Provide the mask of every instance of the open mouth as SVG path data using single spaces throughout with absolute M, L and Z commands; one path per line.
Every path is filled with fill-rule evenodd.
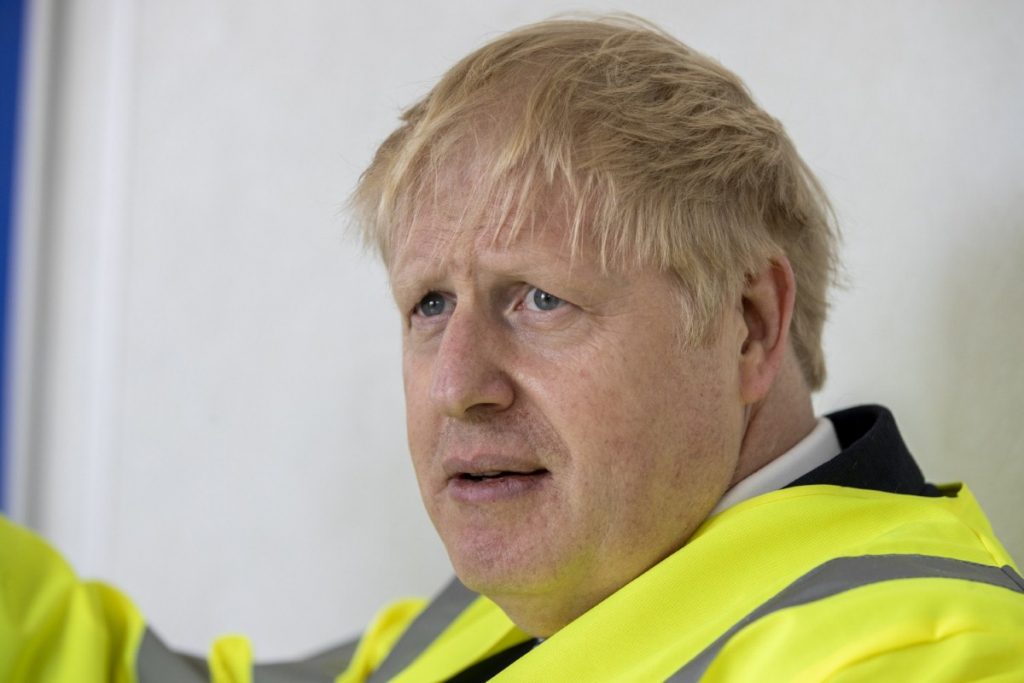
M 528 452 L 494 453 L 480 449 L 473 451 L 468 449 L 464 452 L 452 454 L 446 457 L 441 465 L 446 479 L 444 487 L 445 495 L 457 502 L 472 505 L 518 500 L 540 495 L 552 490 L 552 471 L 542 466 L 542 460 Z
M 493 480 L 497 480 L 509 477 L 526 477 L 547 474 L 547 469 L 538 469 L 526 472 L 512 471 L 494 471 L 475 473 L 463 473 L 456 476 L 460 480 L 474 482 L 479 482 Z

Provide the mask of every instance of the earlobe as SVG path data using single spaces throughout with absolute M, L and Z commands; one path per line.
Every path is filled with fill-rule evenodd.
M 795 299 L 795 278 L 789 260 L 781 254 L 774 257 L 758 272 L 749 274 L 742 296 L 742 314 L 746 334 L 740 349 L 740 380 L 741 398 L 745 404 L 750 405 L 763 399 L 768 393 L 779 372 L 789 341 L 789 330 Z

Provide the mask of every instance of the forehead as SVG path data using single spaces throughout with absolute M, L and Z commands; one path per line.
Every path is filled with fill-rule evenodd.
M 526 207 L 514 206 L 510 199 L 514 191 L 486 202 L 478 202 L 473 182 L 464 175 L 472 169 L 463 166 L 455 178 L 449 175 L 435 184 L 427 201 L 422 201 L 408 216 L 407 224 L 397 230 L 386 266 L 392 278 L 413 271 L 465 267 L 470 262 L 521 258 L 530 258 L 586 267 L 594 260 L 594 250 L 586 245 L 579 226 L 574 224 L 575 209 L 564 194 L 550 191 L 536 198 Z
M 517 225 L 492 221 L 468 223 L 463 216 L 432 212 L 421 217 L 398 239 L 387 269 L 393 285 L 398 286 L 409 280 L 433 279 L 447 273 L 475 274 L 482 270 L 511 271 L 542 267 L 557 268 L 569 272 L 585 273 L 602 270 L 594 257 L 591 249 L 574 249 L 569 230 L 562 222 L 534 218 Z

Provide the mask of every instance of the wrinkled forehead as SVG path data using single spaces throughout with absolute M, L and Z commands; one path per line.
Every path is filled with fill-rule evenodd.
M 481 187 L 480 179 L 486 175 L 485 162 L 475 159 L 464 164 L 453 164 L 437 174 L 432 183 L 420 190 L 405 213 L 405 219 L 395 226 L 391 253 L 385 263 L 392 277 L 415 266 L 422 269 L 427 263 L 441 268 L 466 255 L 513 253 L 541 255 L 570 264 L 591 251 L 587 246 L 588 241 L 574 223 L 580 212 L 565 192 L 552 186 L 525 199 L 514 184 L 489 188 Z

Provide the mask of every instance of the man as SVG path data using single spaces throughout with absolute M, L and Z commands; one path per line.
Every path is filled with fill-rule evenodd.
M 1024 678 L 1024 582 L 965 487 L 926 485 L 885 409 L 870 406 L 815 419 L 809 395 L 825 379 L 821 337 L 835 248 L 827 201 L 778 123 L 756 106 L 737 77 L 649 25 L 618 20 L 545 22 L 505 35 L 459 62 L 423 100 L 406 112 L 403 124 L 381 147 L 352 199 L 367 238 L 383 257 L 403 320 L 403 359 L 410 448 L 423 499 L 460 578 L 429 605 L 405 601 L 383 611 L 360 640 L 304 662 L 252 669 L 246 642 L 228 639 L 216 643 L 208 665 L 167 652 L 122 595 L 60 576 L 64 591 L 35 605 L 96 604 L 64 619 L 57 638 L 41 626 L 13 652 L 28 672 L 44 658 L 26 651 L 66 656 L 67 643 L 91 642 L 114 658 L 88 660 L 92 672 L 137 671 L 147 680 L 224 680 L 454 681 L 949 680 Z M 10 530 L 34 567 L 53 567 L 48 551 Z M 19 594 L 42 594 L 39 580 L 21 574 Z

